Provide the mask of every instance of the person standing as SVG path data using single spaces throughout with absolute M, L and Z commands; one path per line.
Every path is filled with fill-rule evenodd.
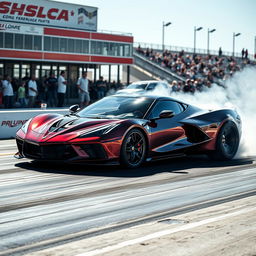
M 222 55 L 222 49 L 223 48 L 219 47 L 219 57 L 223 56 Z
M 87 72 L 83 72 L 82 75 L 82 77 L 78 79 L 77 84 L 79 97 L 80 105 L 81 108 L 86 106 L 89 105 L 90 100 L 89 91 L 89 80 L 87 78 Z
M 106 84 L 103 79 L 103 76 L 100 76 L 100 78 L 96 83 L 97 91 L 98 99 L 103 99 L 101 98 L 105 97 L 106 88 Z
M 47 87 L 46 83 L 47 79 L 48 79 L 46 75 L 41 79 L 39 80 L 37 85 L 38 87 L 38 101 L 42 103 L 45 102 L 46 102 L 47 91 Z
M 14 96 L 13 92 L 13 88 L 11 83 L 11 79 L 10 76 L 6 75 L 5 74 L 2 84 L 3 91 L 4 105 L 5 108 L 12 108 L 13 94 Z
M 246 49 L 245 52 L 245 59 L 248 59 L 248 49 Z
M 19 102 L 21 107 L 25 107 L 26 106 L 25 95 L 25 87 L 26 83 L 27 82 L 23 81 L 18 89 L 17 93 L 18 97 L 16 98 L 18 98 L 18 102 Z
M 245 51 L 243 47 L 241 54 L 242 56 L 242 60 L 244 57 Z
M 56 107 L 57 103 L 57 88 L 58 82 L 57 77 L 56 79 L 54 72 L 50 73 L 50 77 L 46 80 L 47 92 L 47 100 L 49 107 Z
M 32 74 L 31 79 L 28 83 L 28 88 L 29 102 L 28 106 L 31 108 L 33 108 L 35 104 L 36 98 L 38 94 L 37 84 L 35 75 L 33 75 Z
M 56 106 L 61 107 L 63 107 L 64 103 L 65 94 L 66 92 L 66 88 L 67 82 L 65 78 L 65 71 L 61 71 L 60 75 L 58 79 L 58 105 Z

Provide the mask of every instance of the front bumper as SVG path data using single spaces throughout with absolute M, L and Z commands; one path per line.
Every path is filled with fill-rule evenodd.
M 58 144 L 36 143 L 31 141 L 23 140 L 19 138 L 16 138 L 16 142 L 17 144 L 19 157 L 25 157 L 30 159 L 39 160 L 59 161 L 72 162 L 89 161 L 87 162 L 99 160 L 101 161 L 105 161 L 109 159 L 105 150 L 103 146 L 99 143 L 74 144 Z

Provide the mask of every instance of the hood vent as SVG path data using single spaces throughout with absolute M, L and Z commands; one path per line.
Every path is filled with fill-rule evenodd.
M 68 121 L 64 119 L 60 120 L 59 120 L 52 125 L 49 129 L 49 132 L 59 132 L 64 130 L 68 128 L 70 128 L 70 127 L 75 121 L 74 119 L 70 120 L 70 118 Z

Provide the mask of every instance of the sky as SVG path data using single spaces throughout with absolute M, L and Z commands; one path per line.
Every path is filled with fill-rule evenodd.
M 142 42 L 152 44 L 162 44 L 162 26 L 163 22 L 172 22 L 171 25 L 165 28 L 165 45 L 189 47 L 193 48 L 194 44 L 194 27 L 203 27 L 203 30 L 197 32 L 197 39 L 196 48 L 207 49 L 207 29 L 217 29 L 214 33 L 210 34 L 210 50 L 218 50 L 221 46 L 223 51 L 227 51 L 232 52 L 233 46 L 233 32 L 242 34 L 236 38 L 235 48 L 236 52 L 241 52 L 242 48 L 248 49 L 249 54 L 254 54 L 254 49 L 256 33 L 256 0 L 168 0 L 160 0 L 156 1 L 150 0 L 131 0 L 127 1 L 115 0 L 61 0 L 61 2 L 65 2 L 98 7 L 98 30 L 104 30 L 125 32 L 133 34 L 135 42 Z

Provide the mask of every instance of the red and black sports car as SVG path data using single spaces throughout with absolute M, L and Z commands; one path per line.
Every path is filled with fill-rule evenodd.
M 75 105 L 70 108 L 70 114 L 65 116 L 57 114 L 43 114 L 35 117 L 27 122 L 17 133 L 16 137 L 19 156 L 37 160 L 57 161 L 57 160 L 77 163 L 81 162 L 95 164 L 120 163 L 131 168 L 140 166 L 144 161 L 148 161 L 179 156 L 194 153 L 208 154 L 211 158 L 225 160 L 233 158 L 237 151 L 239 144 L 241 132 L 241 120 L 235 110 L 227 109 L 212 111 L 207 111 L 179 101 L 169 97 L 149 96 L 135 96 L 113 95 L 105 98 L 81 110 Z

